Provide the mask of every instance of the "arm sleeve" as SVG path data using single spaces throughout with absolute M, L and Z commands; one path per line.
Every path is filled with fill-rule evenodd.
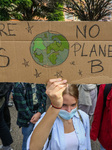
M 95 109 L 93 121 L 92 123 L 90 135 L 91 139 L 95 141 L 98 137 L 99 132 L 102 118 L 103 105 L 104 101 L 103 102 L 104 96 L 104 91 L 105 85 L 103 84 L 101 85 L 100 85 L 98 97 Z
M 25 96 L 24 91 L 24 87 L 20 84 L 17 85 L 19 86 L 14 86 L 14 97 L 18 110 L 18 111 L 22 116 L 24 118 L 28 121 L 30 121 L 30 120 L 33 115 L 33 113 L 32 113 L 27 105 Z
M 46 90 L 46 88 L 44 84 L 39 84 L 41 85 L 37 85 L 37 90 L 38 94 L 37 92 L 38 101 L 39 105 L 38 112 L 42 113 L 41 114 L 46 111 L 46 102 L 47 96 L 45 92 Z

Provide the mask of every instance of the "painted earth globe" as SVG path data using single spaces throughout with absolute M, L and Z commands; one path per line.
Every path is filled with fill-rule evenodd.
M 67 40 L 62 34 L 56 32 L 50 31 L 46 31 L 48 32 L 39 33 L 41 34 L 36 35 L 36 37 L 32 40 L 30 50 L 32 56 L 36 63 L 44 67 L 49 67 L 56 66 L 61 64 L 67 59 L 69 52 L 69 44 Z

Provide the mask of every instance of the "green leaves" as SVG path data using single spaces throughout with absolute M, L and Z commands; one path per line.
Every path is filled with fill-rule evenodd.
M 48 13 L 46 18 L 50 21 L 64 21 L 63 7 L 63 4 L 61 4 L 57 2 L 55 5 L 55 7 L 51 13 Z
M 10 13 L 14 7 L 12 3 L 12 0 L 0 0 L 0 19 L 1 21 L 5 20 L 3 21 L 8 20 L 11 18 Z
M 64 20 L 63 15 L 63 4 L 67 4 L 66 5 L 68 9 L 64 9 L 67 11 L 72 14 L 73 14 L 78 17 L 78 19 L 82 20 L 83 21 L 96 21 L 101 19 L 104 17 L 109 15 L 111 6 L 111 4 L 110 6 L 111 0 L 70 0 L 0 0 L 0 20 L 9 20 L 12 18 L 14 18 L 20 20 L 33 20 L 35 16 L 39 16 L 37 17 L 42 18 L 46 17 L 49 20 Z

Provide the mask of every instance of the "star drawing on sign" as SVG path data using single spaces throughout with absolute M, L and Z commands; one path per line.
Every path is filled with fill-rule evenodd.
M 53 76 L 56 76 L 58 79 L 59 77 L 63 78 L 62 73 L 62 71 L 58 72 L 55 72 L 57 73 Z
M 26 67 L 30 66 L 29 65 L 28 63 L 30 62 L 28 61 L 26 61 L 24 58 L 24 63 L 21 64 L 24 65 Z
M 73 61 L 69 63 L 72 65 L 75 65 L 75 61 Z
M 82 71 L 80 69 L 79 72 L 78 72 L 81 77 L 82 75 Z
M 35 71 L 36 73 L 33 75 L 37 78 L 38 77 L 40 77 L 41 71 L 39 74 L 36 68 Z
M 33 26 L 30 26 L 29 22 L 27 22 L 28 26 L 29 27 L 25 28 L 28 32 L 29 33 L 33 34 L 32 33 L 32 30 Z

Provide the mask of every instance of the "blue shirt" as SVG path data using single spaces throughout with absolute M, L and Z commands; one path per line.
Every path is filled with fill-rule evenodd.
M 79 114 L 76 112 L 73 118 L 73 123 L 77 137 L 78 137 L 78 144 L 79 142 L 78 150 L 91 150 L 90 133 L 90 128 L 89 119 L 88 115 L 84 112 L 80 110 L 79 111 L 81 116 L 83 120 L 83 124 L 82 121 L 80 119 Z M 52 130 L 52 134 L 51 139 L 49 143 L 49 145 L 47 149 L 48 150 L 65 150 L 65 143 L 64 128 L 62 120 L 58 117 L 57 117 L 53 125 Z M 29 138 L 28 137 L 27 146 L 27 150 L 31 150 L 29 149 L 31 134 Z M 47 142 L 48 144 L 48 138 L 43 148 L 43 150 L 46 150 Z M 35 124 L 35 128 L 37 126 L 41 119 Z M 45 114 L 45 112 L 42 116 L 42 119 Z

